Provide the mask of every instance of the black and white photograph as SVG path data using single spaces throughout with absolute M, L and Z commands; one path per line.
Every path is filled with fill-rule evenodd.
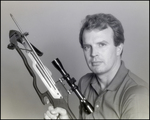
M 149 119 L 149 1 L 1 1 L 1 119 L 87 119 Z

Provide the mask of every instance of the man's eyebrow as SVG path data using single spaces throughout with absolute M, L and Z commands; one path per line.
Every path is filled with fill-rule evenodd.
M 83 46 L 90 46 L 90 44 L 84 43 L 83 42 Z
M 102 43 L 106 43 L 107 45 L 108 41 L 104 40 L 96 43 L 99 43 L 97 44 Z
M 105 40 L 103 40 L 98 42 L 95 44 L 99 44 L 103 43 L 107 44 L 110 43 Z M 91 45 L 87 43 L 83 43 L 83 46 L 89 46 Z

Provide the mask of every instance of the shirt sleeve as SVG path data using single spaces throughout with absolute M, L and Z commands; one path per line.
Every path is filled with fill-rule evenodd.
M 149 98 L 148 94 L 149 95 L 148 91 L 145 87 L 141 86 L 134 86 L 136 87 L 131 87 L 131 88 L 127 90 L 123 98 L 122 106 L 121 119 L 149 119 Z
M 87 74 L 81 77 L 78 83 L 78 88 L 80 92 L 84 95 L 84 94 L 85 91 L 90 82 L 93 75 L 92 73 L 87 73 Z M 84 119 L 84 114 L 83 107 L 80 101 L 78 102 L 80 102 L 79 109 L 79 119 Z M 84 96 L 84 97 L 85 97 L 86 96 Z

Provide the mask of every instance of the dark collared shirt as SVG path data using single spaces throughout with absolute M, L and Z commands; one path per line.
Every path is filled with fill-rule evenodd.
M 80 109 L 79 118 L 88 119 L 124 119 L 135 118 L 133 119 L 140 118 L 149 118 L 149 94 L 148 90 L 149 88 L 146 82 L 145 82 L 127 69 L 125 68 L 123 60 L 117 73 L 110 84 L 109 85 L 105 90 L 101 91 L 101 89 L 97 78 L 95 74 L 93 73 L 89 73 L 82 77 L 79 82 L 79 89 L 85 97 L 94 107 L 94 112 L 88 115 L 85 113 L 82 106 L 80 106 Z

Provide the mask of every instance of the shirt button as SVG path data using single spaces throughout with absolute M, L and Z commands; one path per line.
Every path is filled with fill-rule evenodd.
M 97 109 L 99 106 L 100 105 L 96 105 Z

